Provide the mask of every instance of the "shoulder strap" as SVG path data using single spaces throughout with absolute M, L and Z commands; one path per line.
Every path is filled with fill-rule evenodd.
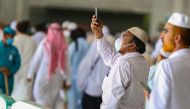
M 100 54 L 96 59 L 94 63 L 91 67 L 90 73 L 91 72 L 94 70 L 94 69 L 96 65 L 101 57 Z

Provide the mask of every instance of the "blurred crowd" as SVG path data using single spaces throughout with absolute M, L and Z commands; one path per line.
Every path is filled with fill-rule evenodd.
M 0 85 L 0 89 L 5 93 L 13 97 L 16 101 L 20 100 L 33 101 L 41 105 L 49 107 L 53 109 L 100 109 L 100 105 L 102 102 L 102 85 L 104 77 L 108 75 L 113 66 L 107 66 L 101 56 L 97 48 L 97 41 L 94 32 L 86 30 L 82 25 L 71 21 L 64 21 L 63 23 L 53 22 L 47 22 L 49 23 L 42 22 L 35 24 L 26 20 L 18 21 L 6 22 L 0 21 L 0 61 Z M 160 34 L 157 34 L 153 37 L 150 36 L 148 41 L 145 43 L 146 51 L 142 54 L 150 66 L 150 71 L 148 79 L 148 84 L 151 89 L 153 88 L 153 78 L 159 63 L 162 60 L 168 58 L 171 53 L 166 52 L 162 48 L 163 43 L 161 39 L 159 39 Z M 108 26 L 103 25 L 102 30 L 105 39 L 114 47 L 116 39 L 122 36 L 126 31 L 121 31 L 116 34 L 112 33 Z M 158 33 L 164 29 L 164 25 L 159 25 L 158 29 Z

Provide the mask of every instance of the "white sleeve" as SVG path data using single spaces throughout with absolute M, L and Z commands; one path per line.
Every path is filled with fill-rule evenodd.
M 158 68 L 157 68 L 154 80 L 154 84 L 153 89 L 151 93 L 150 98 L 148 104 L 148 109 L 168 109 L 169 107 L 169 102 L 171 91 L 171 86 L 170 77 L 169 75 L 171 71 L 171 67 L 168 65 L 170 64 L 165 61 L 162 61 L 158 66 Z
M 111 67 L 117 59 L 119 57 L 119 53 L 116 52 L 116 51 L 108 41 L 103 37 L 101 39 L 97 39 L 97 48 L 105 63 L 107 65 Z
M 120 101 L 123 96 L 125 93 L 125 92 L 130 80 L 129 76 L 129 72 L 125 70 L 126 69 L 122 67 L 124 66 L 118 66 L 117 71 L 112 73 L 114 73 L 112 76 L 110 73 L 111 79 L 108 74 L 108 77 L 104 77 L 111 80 L 110 82 L 108 79 L 107 84 L 108 84 L 107 87 L 109 87 L 107 91 L 106 92 L 104 91 L 106 95 L 105 97 L 103 94 L 103 101 L 101 105 L 101 109 L 118 109 L 120 104 Z M 112 85 L 109 85 L 110 84 Z
M 35 52 L 35 53 L 32 58 L 31 61 L 29 68 L 29 69 L 28 73 L 27 78 L 31 79 L 34 78 L 35 73 L 37 73 L 37 71 L 39 68 L 43 55 L 44 50 L 43 49 L 43 43 L 40 43 L 40 44 Z

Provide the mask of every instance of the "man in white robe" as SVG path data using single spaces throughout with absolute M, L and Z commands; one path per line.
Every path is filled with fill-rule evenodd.
M 12 97 L 16 100 L 31 100 L 32 98 L 32 82 L 28 82 L 27 79 L 27 73 L 29 68 L 30 62 L 32 58 L 36 48 L 36 44 L 35 43 L 27 33 L 29 28 L 29 23 L 26 21 L 22 21 L 17 24 L 17 35 L 16 35 L 14 40 L 14 44 L 17 48 L 20 54 L 21 58 L 21 66 L 19 70 L 16 74 L 14 78 L 15 78 L 13 91 L 12 93 Z
M 190 88 L 190 79 L 189 81 L 190 73 L 190 48 L 189 50 L 190 42 L 190 17 L 186 15 L 179 13 L 173 13 L 166 24 L 162 33 L 161 32 L 161 37 L 163 44 L 163 49 L 168 52 L 169 52 L 173 53 L 169 56 L 169 58 L 164 60 L 159 63 L 155 76 L 153 89 L 151 93 L 148 105 L 148 109 L 189 109 L 190 107 L 190 94 L 189 96 Z
M 31 80 L 34 76 L 36 73 L 36 78 L 34 84 L 33 96 L 36 103 L 40 104 L 41 105 L 50 107 L 53 109 L 57 109 L 56 106 L 58 102 L 62 101 L 63 104 L 64 100 L 60 100 L 60 95 L 59 93 L 62 88 L 63 90 L 63 83 L 65 83 L 64 85 L 68 87 L 70 86 L 70 70 L 68 58 L 67 44 L 62 34 L 61 27 L 58 23 L 52 23 L 48 28 L 48 32 L 47 36 L 39 45 L 31 62 L 31 64 L 27 77 L 28 81 L 32 81 Z
M 102 89 L 101 88 L 103 80 L 106 74 L 109 72 L 110 68 L 107 66 L 105 64 L 98 51 L 97 50 L 97 46 L 96 41 L 94 41 L 88 51 L 86 55 L 82 61 L 79 67 L 78 73 L 78 77 L 77 82 L 78 87 L 83 93 L 82 105 L 83 109 L 100 109 L 100 105 L 102 101 L 101 97 L 102 93 Z

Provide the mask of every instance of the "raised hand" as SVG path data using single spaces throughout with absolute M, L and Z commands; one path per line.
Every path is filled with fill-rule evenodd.
M 97 19 L 95 15 L 93 15 L 92 18 L 91 24 L 91 28 L 96 37 L 96 39 L 99 39 L 103 37 L 102 29 L 103 27 L 103 22 L 98 19 Z

